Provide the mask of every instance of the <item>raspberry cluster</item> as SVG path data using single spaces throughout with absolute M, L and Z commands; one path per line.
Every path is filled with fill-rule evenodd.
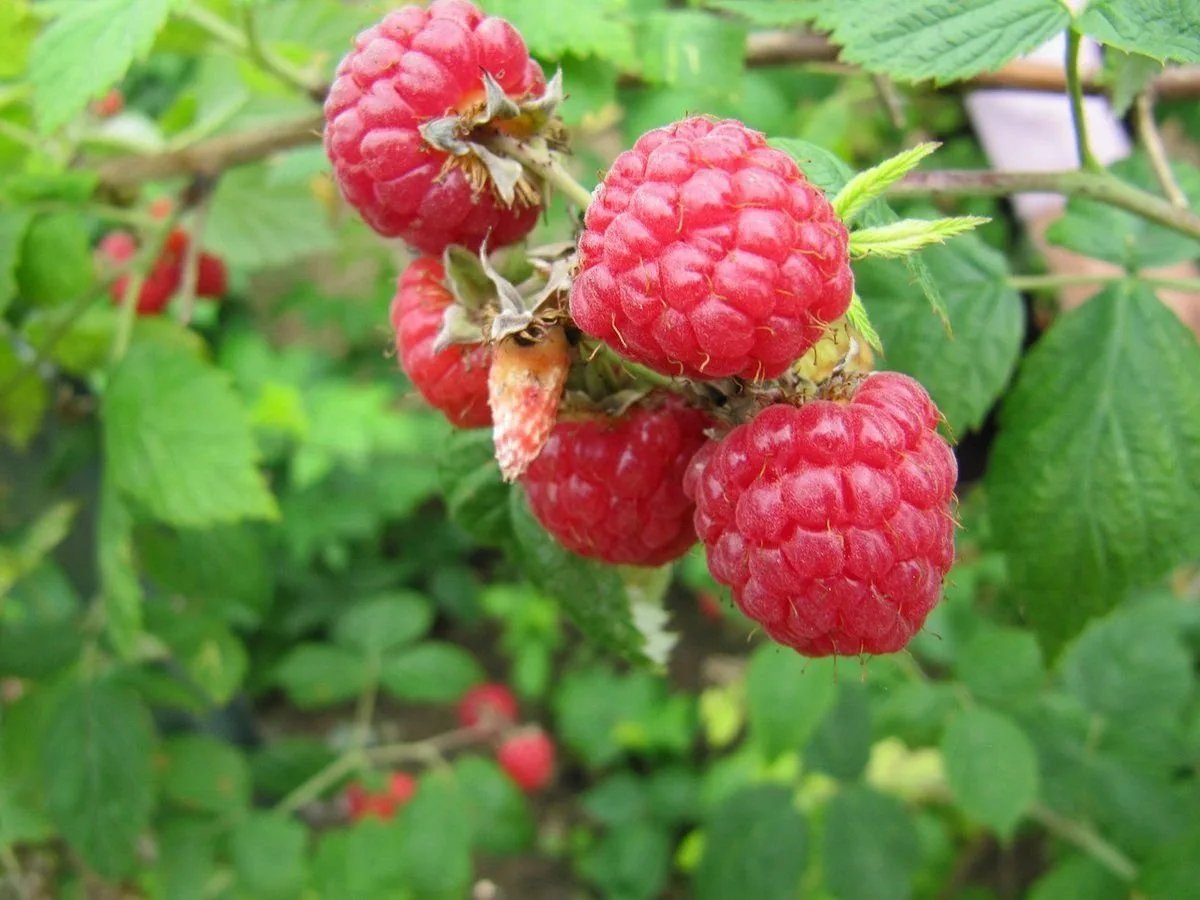
M 173 229 L 169 234 L 160 255 L 142 282 L 136 302 L 138 315 L 155 315 L 161 313 L 182 284 L 189 237 L 183 229 Z M 222 259 L 202 251 L 197 260 L 195 291 L 197 296 L 216 299 L 224 295 L 227 289 L 227 273 Z M 108 264 L 117 265 L 129 262 L 138 250 L 137 240 L 130 232 L 114 231 L 104 236 L 97 247 L 100 255 Z M 130 275 L 123 275 L 114 282 L 110 291 L 113 304 L 120 304 L 129 288 Z

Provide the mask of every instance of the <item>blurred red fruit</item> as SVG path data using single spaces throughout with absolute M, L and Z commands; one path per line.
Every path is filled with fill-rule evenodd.
M 514 695 L 504 684 L 489 683 L 476 686 L 468 691 L 461 700 L 457 708 L 457 715 L 462 727 L 491 726 L 510 724 L 516 721 L 518 714 L 518 704 Z
M 497 752 L 498 762 L 513 781 L 525 792 L 535 792 L 545 787 L 552 780 L 556 754 L 554 744 L 542 729 L 533 728 L 516 733 L 502 743 Z

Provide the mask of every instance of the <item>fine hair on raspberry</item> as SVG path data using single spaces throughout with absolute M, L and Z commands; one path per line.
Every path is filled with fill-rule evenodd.
M 732 588 L 735 601 L 743 613 L 760 624 L 772 638 L 808 656 L 878 654 L 899 651 L 909 642 L 939 599 L 942 582 L 954 559 L 953 494 L 958 470 L 953 452 L 937 431 L 939 412 L 918 382 L 898 373 L 878 373 L 864 379 L 848 402 L 819 399 L 798 406 L 776 403 L 697 454 L 685 486 L 696 502 L 695 524 L 714 578 Z
M 477 249 L 486 237 L 491 248 L 518 241 L 536 224 L 537 206 L 505 207 L 487 188 L 472 184 L 459 166 L 448 164 L 448 155 L 427 144 L 419 130 L 421 124 L 480 103 L 484 96 L 483 71 L 488 72 L 509 96 L 541 95 L 546 79 L 516 29 L 503 19 L 486 15 L 467 0 L 437 0 L 427 8 L 413 5 L 397 9 L 357 36 L 354 48 L 341 62 L 325 103 L 325 146 L 342 193 L 372 228 L 384 236 L 399 237 L 421 251 L 438 255 L 449 243 Z
M 778 377 L 822 336 L 825 326 L 845 314 L 853 293 L 853 277 L 848 264 L 848 233 L 819 188 L 809 183 L 793 158 L 767 144 L 764 136 L 737 121 L 691 118 L 648 132 L 614 161 L 586 214 L 585 229 L 579 243 L 582 267 L 569 299 L 572 316 L 584 331 L 607 342 L 618 352 L 663 374 L 703 379 L 737 376 L 758 380 Z

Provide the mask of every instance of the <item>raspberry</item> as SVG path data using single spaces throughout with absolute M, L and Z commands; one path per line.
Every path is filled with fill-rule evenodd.
M 715 579 L 732 587 L 737 606 L 775 639 L 808 656 L 895 653 L 909 642 L 939 598 L 941 583 L 954 558 L 954 523 L 950 509 L 957 473 L 955 456 L 936 430 L 939 414 L 925 390 L 911 378 L 893 372 L 866 377 L 848 403 L 817 399 L 798 407 L 777 403 L 698 453 L 684 485 L 696 502 L 695 524 Z
M 692 523 L 693 505 L 683 492 L 683 480 L 692 456 L 706 441 L 704 430 L 710 423 L 706 415 L 672 396 L 641 404 L 617 418 L 601 414 L 559 422 L 542 451 L 522 479 L 533 515 L 562 545 L 579 554 L 617 564 L 661 565 L 680 556 L 697 540 Z
M 168 236 L 161 254 L 143 280 L 137 303 L 137 312 L 141 315 L 152 315 L 160 313 L 180 287 L 183 279 L 185 258 L 189 242 L 188 235 L 181 229 L 174 229 Z M 204 297 L 220 297 L 226 291 L 227 281 L 225 266 L 218 257 L 201 252 L 197 261 L 196 295 Z M 133 235 L 124 231 L 114 231 L 103 237 L 98 246 L 100 254 L 111 262 L 119 264 L 128 262 L 136 255 L 138 244 Z M 115 281 L 110 292 L 114 303 L 119 305 L 130 283 L 130 275 L 123 275 Z
M 106 119 L 116 116 L 124 110 L 124 95 L 120 89 L 114 88 L 92 103 L 92 110 L 97 117 Z
M 489 683 L 476 686 L 468 691 L 461 700 L 457 708 L 457 717 L 462 727 L 471 728 L 481 725 L 485 726 L 510 724 L 516 720 L 518 715 L 518 702 L 508 687 L 502 684 Z
M 484 427 L 491 424 L 487 384 L 492 353 L 481 344 L 455 344 L 439 352 L 434 350 L 434 343 L 440 329 L 446 308 L 454 301 L 444 284 L 444 271 L 441 261 L 432 257 L 423 257 L 411 264 L 401 277 L 390 310 L 391 323 L 395 331 L 395 345 L 405 372 L 429 404 L 442 411 L 453 424 L 462 428 Z
M 739 122 L 692 118 L 648 132 L 615 160 L 587 212 L 580 246 L 582 269 L 570 296 L 571 315 L 582 330 L 611 344 L 621 354 L 665 374 L 702 378 L 734 376 L 759 379 L 779 376 L 821 336 L 824 326 L 846 313 L 853 291 L 853 277 L 848 264 L 846 230 L 819 189 L 809 183 L 794 161 Z
M 345 796 L 350 820 L 357 822 L 369 817 L 374 817 L 383 820 L 393 819 L 397 810 L 407 804 L 416 791 L 416 781 L 409 775 L 402 772 L 394 772 L 389 778 L 387 791 L 371 792 L 360 782 L 355 782 L 346 787 Z
M 546 786 L 552 778 L 556 755 L 554 743 L 540 728 L 533 728 L 516 733 L 504 741 L 497 750 L 497 761 L 513 781 L 525 792 L 537 791 Z
M 195 292 L 199 297 L 218 298 L 226 294 L 228 281 L 226 267 L 221 259 L 206 252 L 201 252 L 198 256 Z
M 418 129 L 424 122 L 478 105 L 484 96 L 483 70 L 488 72 L 510 96 L 540 95 L 546 86 L 543 71 L 529 56 L 521 35 L 504 19 L 487 16 L 466 0 L 437 0 L 426 9 L 411 5 L 388 13 L 381 22 L 358 35 L 354 49 L 341 61 L 325 104 L 325 145 L 343 194 L 373 229 L 385 236 L 397 236 L 424 252 L 438 254 L 451 242 L 476 250 L 486 235 L 492 248 L 518 241 L 534 226 L 538 213 L 536 206 L 506 208 L 489 192 L 474 189 L 460 166 L 443 170 L 448 155 L 427 144 Z

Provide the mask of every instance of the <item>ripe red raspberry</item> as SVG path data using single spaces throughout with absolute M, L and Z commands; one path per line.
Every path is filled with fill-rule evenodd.
M 462 698 L 457 708 L 457 717 L 462 727 L 471 728 L 481 725 L 490 726 L 510 724 L 516 721 L 518 714 L 518 702 L 508 686 L 496 683 L 489 683 L 473 687 Z
M 740 122 L 692 118 L 648 132 L 615 160 L 587 212 L 580 248 L 583 268 L 571 291 L 571 314 L 582 330 L 611 344 L 620 353 L 665 374 L 702 378 L 734 376 L 757 379 L 778 377 L 820 337 L 824 326 L 846 313 L 854 289 L 848 261 L 846 230 L 819 189 L 809 183 L 795 162 Z
M 684 485 L 697 504 L 695 523 L 714 578 L 731 587 L 740 610 L 763 626 L 772 638 L 808 656 L 894 653 L 909 642 L 939 598 L 942 580 L 954 559 L 954 523 L 950 509 L 958 469 L 952 451 L 936 430 L 939 414 L 925 390 L 910 377 L 880 372 L 863 381 L 848 403 L 817 399 L 799 407 L 776 403 L 697 454 Z
M 553 775 L 556 753 L 554 743 L 540 728 L 532 728 L 514 734 L 501 743 L 497 751 L 498 762 L 513 781 L 525 792 L 538 791 L 549 783 Z
M 491 248 L 518 241 L 535 225 L 538 209 L 530 206 L 505 209 L 488 190 L 474 190 L 459 166 L 442 171 L 448 155 L 427 144 L 418 129 L 424 122 L 468 109 L 484 98 L 483 70 L 488 72 L 510 96 L 540 95 L 546 86 L 543 71 L 529 56 L 521 35 L 506 20 L 486 15 L 466 0 L 437 0 L 427 8 L 408 6 L 388 13 L 381 22 L 358 35 L 354 49 L 341 61 L 325 104 L 325 145 L 343 194 L 373 229 L 386 236 L 397 236 L 426 253 L 438 254 L 451 242 L 476 250 L 486 235 Z
M 488 375 L 491 359 L 490 350 L 481 344 L 456 344 L 436 353 L 433 345 L 440 329 L 445 311 L 454 299 L 445 286 L 443 264 L 435 257 L 423 257 L 412 263 L 400 277 L 397 292 L 390 306 L 390 320 L 395 333 L 395 344 L 404 371 L 429 404 L 442 411 L 453 424 L 462 428 L 484 427 L 492 424 L 488 402 Z
M 195 291 L 198 296 L 215 299 L 223 296 L 227 292 L 228 282 L 226 267 L 220 258 L 202 251 L 198 256 Z
M 706 415 L 671 395 L 638 405 L 618 418 L 599 414 L 558 423 L 541 453 L 522 478 L 534 517 L 564 546 L 578 554 L 616 564 L 661 565 L 682 555 L 697 540 L 692 523 L 693 505 L 683 492 L 683 480 L 692 456 L 706 441 L 704 430 L 711 423 Z
M 416 782 L 409 774 L 395 771 L 389 778 L 387 790 L 380 792 L 370 792 L 362 782 L 354 782 L 347 786 L 344 795 L 350 820 L 356 822 L 368 817 L 374 817 L 385 821 L 393 818 L 398 809 L 406 805 L 416 792 Z

